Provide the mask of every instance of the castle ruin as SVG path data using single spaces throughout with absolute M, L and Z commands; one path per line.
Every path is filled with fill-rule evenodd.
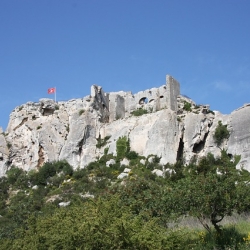
M 111 122 L 115 120 L 128 117 L 132 112 L 138 109 L 144 109 L 150 112 L 155 112 L 162 109 L 168 108 L 176 112 L 178 108 L 177 102 L 177 98 L 180 94 L 180 86 L 179 82 L 175 80 L 172 76 L 168 75 L 166 77 L 166 84 L 157 88 L 153 88 L 138 92 L 139 93 L 134 94 L 133 95 L 131 91 L 127 92 L 122 91 L 118 92 L 104 93 L 100 86 L 93 85 L 91 88 L 91 96 L 99 99 L 98 101 L 102 106 L 100 107 L 108 117 L 106 115 L 106 121 Z

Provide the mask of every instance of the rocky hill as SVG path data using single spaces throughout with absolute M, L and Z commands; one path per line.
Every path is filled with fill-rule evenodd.
M 250 104 L 247 104 L 228 115 L 224 115 L 217 111 L 211 111 L 208 105 L 196 105 L 194 101 L 180 94 L 180 85 L 172 76 L 166 76 L 166 85 L 142 91 L 136 94 L 121 91 L 117 92 L 105 93 L 100 86 L 91 85 L 91 94 L 81 99 L 75 99 L 64 102 L 55 102 L 50 99 L 42 99 L 36 103 L 30 102 L 15 108 L 11 114 L 8 126 L 5 132 L 1 129 L 0 133 L 0 176 L 4 175 L 6 171 L 10 166 L 14 165 L 28 171 L 38 168 L 48 161 L 67 160 L 75 168 L 83 168 L 88 164 L 100 157 L 105 153 L 116 155 L 116 142 L 119 137 L 126 136 L 130 141 L 130 146 L 132 150 L 143 156 L 156 155 L 161 157 L 161 164 L 173 163 L 182 158 L 188 163 L 194 157 L 201 157 L 210 152 L 219 157 L 222 148 L 226 149 L 229 155 L 242 155 L 239 165 L 250 171 L 250 131 L 249 127 L 250 121 Z M 220 121 L 228 130 L 231 134 L 219 147 L 214 138 L 214 133 Z

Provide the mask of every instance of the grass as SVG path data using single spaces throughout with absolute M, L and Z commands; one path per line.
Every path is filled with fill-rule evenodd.
M 182 232 L 183 240 L 187 249 L 200 250 L 204 249 L 205 250 L 215 249 L 218 250 L 245 250 L 250 249 L 250 214 L 245 214 L 239 215 L 234 213 L 233 215 L 224 219 L 222 225 L 223 225 L 221 234 L 220 235 L 214 230 L 210 233 L 204 229 L 197 219 L 192 217 L 181 218 L 177 223 L 169 224 L 168 226 L 176 230 L 178 229 Z M 186 249 L 183 245 L 184 249 Z

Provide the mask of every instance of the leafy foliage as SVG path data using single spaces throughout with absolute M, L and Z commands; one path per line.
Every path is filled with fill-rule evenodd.
M 122 207 L 118 197 L 113 196 L 111 200 L 99 199 L 95 201 L 89 200 L 81 204 L 72 206 L 68 208 L 56 209 L 54 213 L 49 217 L 43 216 L 33 217 L 32 215 L 29 219 L 27 229 L 23 229 L 19 231 L 18 238 L 12 241 L 12 249 L 80 249 L 84 247 L 84 249 L 169 249 L 168 244 L 173 244 L 177 239 L 170 234 L 166 234 L 166 229 L 158 225 L 156 219 L 143 220 L 143 216 L 134 216 L 128 207 Z
M 128 140 L 126 136 L 122 136 L 124 137 L 121 137 L 117 140 L 116 145 L 117 159 L 123 159 L 130 150 L 129 140 Z
M 220 233 L 220 228 L 217 224 L 222 221 L 225 216 L 230 216 L 235 211 L 241 212 L 249 209 L 250 200 L 246 193 L 250 192 L 250 188 L 246 181 L 246 177 L 243 175 L 241 170 L 237 170 L 236 167 L 237 161 L 232 161 L 225 151 L 222 151 L 221 158 L 216 160 L 211 154 L 201 159 L 197 165 L 192 165 L 192 168 L 185 172 L 185 178 L 180 179 L 176 184 L 173 189 L 172 195 L 173 205 L 178 210 L 180 214 L 188 214 L 197 217 L 204 227 L 209 231 L 212 231 L 206 221 L 209 220 L 216 230 Z M 250 180 L 250 175 L 248 174 L 247 179 Z M 239 197 L 241 197 L 241 202 L 239 201 Z
M 37 171 L 26 172 L 13 166 L 7 173 L 6 177 L 0 178 L 0 239 L 1 243 L 0 249 L 167 249 L 179 249 L 183 250 L 192 249 L 247 249 L 250 245 L 250 236 L 232 227 L 221 227 L 220 222 L 226 216 L 236 212 L 240 213 L 249 212 L 250 206 L 250 174 L 245 170 L 235 168 L 241 157 L 230 158 L 225 150 L 221 151 L 221 158 L 215 158 L 211 153 L 199 160 L 195 159 L 187 166 L 182 161 L 164 166 L 160 165 L 160 157 L 151 155 L 147 158 L 141 156 L 130 150 L 129 141 L 125 136 L 117 140 L 117 157 L 107 153 L 95 162 L 91 163 L 83 169 L 74 170 L 66 161 L 62 161 L 46 163 Z M 197 217 L 208 231 L 195 231 L 172 226 L 182 215 Z M 124 166 L 120 166 L 120 160 L 124 157 L 129 158 L 131 171 L 127 177 L 121 181 L 116 177 L 124 170 Z M 162 178 L 152 173 L 153 169 L 167 169 L 172 170 Z M 60 201 L 71 201 L 70 205 L 66 207 L 59 207 Z M 107 167 L 106 163 L 112 159 L 114 163 Z M 144 160 L 145 164 L 140 163 L 140 159 Z
M 219 121 L 215 131 L 214 138 L 217 145 L 220 146 L 222 144 L 223 140 L 228 139 L 230 135 L 229 131 L 228 130 L 226 125 L 223 125 L 221 121 Z
M 85 111 L 84 109 L 80 109 L 78 113 L 80 117 Z
M 190 103 L 186 101 L 184 101 L 184 104 L 183 109 L 186 111 L 191 112 L 192 111 L 191 106 L 192 106 L 191 103 Z
M 145 109 L 140 108 L 138 109 L 137 109 L 130 113 L 133 115 L 136 116 L 140 116 L 148 113 L 149 112 Z
M 96 147 L 99 148 L 100 148 L 106 145 L 111 136 L 106 136 L 106 137 L 102 139 L 99 137 L 97 140 L 97 142 Z

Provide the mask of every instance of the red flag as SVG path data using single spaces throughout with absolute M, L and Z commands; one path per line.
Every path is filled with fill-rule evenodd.
M 52 94 L 56 92 L 56 88 L 49 88 L 48 90 L 48 94 Z

